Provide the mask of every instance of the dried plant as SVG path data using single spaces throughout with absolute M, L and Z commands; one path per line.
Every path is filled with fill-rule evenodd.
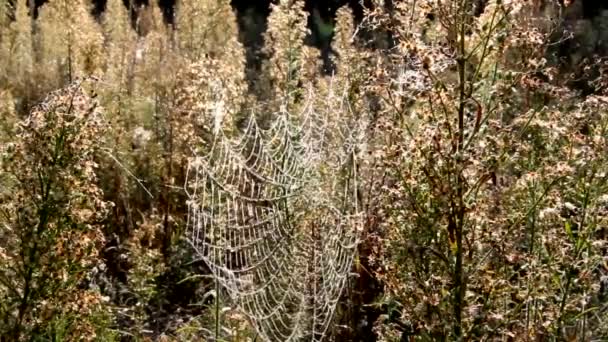
M 179 1 L 176 11 L 176 32 L 179 48 L 183 51 L 183 55 L 187 57 L 192 61 L 197 61 L 207 56 L 215 59 L 234 58 L 238 59 L 243 58 L 233 53 L 244 54 L 240 49 L 235 50 L 230 47 L 239 45 L 236 19 L 228 1 L 224 0 L 217 1 L 209 0 L 198 1 L 190 0 Z
M 100 309 L 101 299 L 99 293 L 88 290 L 84 283 L 88 271 L 98 263 L 98 252 L 103 242 L 102 223 L 110 204 L 102 200 L 103 195 L 95 183 L 97 140 L 105 128 L 100 109 L 91 98 L 80 80 L 66 88 L 50 94 L 43 103 L 34 108 L 28 117 L 19 123 L 16 139 L 2 148 L 1 170 L 3 189 L 0 195 L 0 247 L 0 305 L 1 335 L 17 341 L 35 338 L 65 338 L 93 340 L 97 329 L 90 318 Z
M 389 195 L 385 203 L 375 201 L 375 219 L 379 221 L 379 248 L 376 252 L 378 275 L 385 283 L 389 294 L 398 304 L 397 317 L 377 322 L 378 333 L 389 341 L 397 330 L 404 335 L 435 339 L 537 339 L 569 337 L 588 339 L 602 336 L 598 328 L 605 319 L 605 307 L 595 300 L 604 271 L 599 266 L 603 242 L 594 238 L 595 222 L 603 216 L 596 211 L 588 222 L 587 213 L 602 196 L 605 187 L 601 142 L 605 124 L 603 99 L 594 98 L 577 107 L 572 92 L 551 83 L 553 72 L 542 59 L 551 33 L 533 29 L 534 10 L 521 2 L 488 2 L 481 17 L 473 16 L 472 2 L 436 2 L 417 1 L 400 3 L 391 13 L 373 13 L 369 20 L 378 25 L 388 25 L 396 31 L 396 52 L 387 63 L 388 73 L 382 75 L 383 87 L 376 87 L 383 99 L 383 115 L 378 123 L 378 130 L 393 132 L 388 143 L 374 151 L 384 176 L 372 187 Z M 571 285 L 575 274 L 589 274 L 587 284 L 579 279 L 575 290 Z M 548 212 L 558 213 L 571 206 L 572 213 L 548 219 Z M 586 125 L 584 134 L 574 117 L 579 117 Z M 577 225 L 578 233 L 571 233 L 572 225 Z
M 42 74 L 40 78 L 48 80 L 48 89 L 55 89 L 80 77 L 94 75 L 100 73 L 103 37 L 101 30 L 90 14 L 90 4 L 85 0 L 53 0 L 41 7 L 37 24 L 40 34 L 39 48 L 40 56 L 37 66 Z
M 311 19 L 303 0 L 274 1 L 263 37 L 243 40 L 265 42 L 258 60 L 247 60 L 236 22 L 259 21 L 250 11 L 234 13 L 228 0 L 177 1 L 172 19 L 154 1 L 135 9 L 136 3 L 110 0 L 98 21 L 91 15 L 88 0 L 51 0 L 41 6 L 38 19 L 32 21 L 26 1 L 0 1 L 0 247 L 0 334 L 11 339 L 120 340 L 381 340 L 601 340 L 607 336 L 606 195 L 606 60 L 584 55 L 598 52 L 601 18 L 572 20 L 582 2 L 491 0 L 439 0 L 365 1 L 363 16 L 341 7 L 323 30 L 334 28 L 329 61 L 312 45 L 308 25 L 319 21 L 319 11 Z M 563 53 L 581 65 L 565 67 Z M 95 82 L 79 80 L 80 75 L 99 75 Z M 575 52 L 565 51 L 578 41 L 582 47 Z M 88 304 L 78 308 L 71 304 L 80 300 Z
M 102 26 L 104 38 L 104 58 L 105 64 L 104 81 L 107 83 L 116 87 L 115 91 L 119 93 L 122 91 L 129 93 L 133 90 L 133 75 L 135 66 L 137 49 L 139 48 L 137 36 L 133 28 L 128 10 L 120 0 L 108 0 L 102 20 Z
M 269 57 L 263 66 L 264 78 L 259 81 L 260 93 L 263 99 L 271 99 L 276 110 L 281 105 L 289 105 L 297 96 L 302 75 L 303 62 L 306 60 L 303 55 L 304 49 L 304 39 L 308 31 L 306 24 L 307 15 L 303 10 L 304 2 L 300 0 L 281 0 L 276 4 L 272 4 L 272 10 L 268 20 L 268 28 L 264 35 L 264 53 Z
M 1 36 L 0 43 L 0 82 L 6 84 L 10 83 L 13 92 L 20 101 L 20 107 L 28 108 L 29 102 L 33 100 L 35 92 L 32 88 L 36 86 L 32 83 L 34 67 L 33 45 L 32 23 L 26 1 L 17 1 L 15 5 L 15 20 L 4 27 L 6 29 L 0 29 Z

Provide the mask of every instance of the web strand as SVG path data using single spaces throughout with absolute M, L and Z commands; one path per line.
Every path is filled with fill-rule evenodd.
M 319 183 L 317 168 L 325 148 L 324 120 L 314 121 L 312 106 L 306 106 L 297 125 L 287 113 L 278 113 L 269 128 L 263 130 L 252 115 L 239 138 L 229 138 L 220 130 L 215 137 L 211 150 L 204 156 L 196 158 L 189 168 L 189 226 L 191 243 L 238 308 L 247 315 L 260 335 L 267 341 L 294 341 L 301 340 L 320 341 L 328 336 L 328 329 L 343 289 L 347 281 L 356 247 L 357 213 L 343 212 L 330 205 L 331 201 L 312 184 Z

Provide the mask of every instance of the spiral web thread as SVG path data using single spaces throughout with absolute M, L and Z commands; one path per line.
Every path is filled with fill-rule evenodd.
M 189 222 L 191 243 L 239 309 L 248 316 L 260 336 L 267 341 L 320 341 L 327 337 L 332 317 L 348 277 L 356 247 L 356 234 L 360 218 L 351 196 L 354 182 L 350 181 L 340 187 L 341 203 L 348 203 L 349 209 L 338 209 L 332 205 L 332 196 L 322 189 L 328 187 L 320 179 L 318 169 L 328 151 L 325 135 L 325 120 L 314 120 L 314 114 L 310 105 L 305 111 L 299 124 L 294 124 L 288 113 L 277 113 L 271 127 L 262 129 L 252 115 L 248 121 L 247 127 L 238 139 L 230 139 L 220 130 L 216 135 L 211 151 L 205 157 L 199 157 L 191 164 L 189 172 L 191 194 Z M 353 153 L 350 147 L 344 147 L 344 154 Z M 335 178 L 339 170 L 332 170 L 329 174 Z

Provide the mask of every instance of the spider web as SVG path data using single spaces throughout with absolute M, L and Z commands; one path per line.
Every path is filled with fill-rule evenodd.
M 266 341 L 292 341 L 301 340 L 320 341 L 329 335 L 328 330 L 336 307 L 348 277 L 356 247 L 356 232 L 360 219 L 351 197 L 354 182 L 332 187 L 327 185 L 318 171 L 329 150 L 323 120 L 315 121 L 311 106 L 307 107 L 298 124 L 285 112 L 276 113 L 271 127 L 265 129 L 251 116 L 242 134 L 236 139 L 229 138 L 220 129 L 208 154 L 195 159 L 189 168 L 190 188 L 189 214 L 190 241 L 217 279 L 240 310 L 248 316 L 260 336 Z M 334 188 L 340 188 L 341 201 L 349 204 L 349 209 L 338 209 L 332 205 Z M 345 147 L 343 154 L 352 153 L 351 148 Z M 331 177 L 335 179 L 339 169 Z

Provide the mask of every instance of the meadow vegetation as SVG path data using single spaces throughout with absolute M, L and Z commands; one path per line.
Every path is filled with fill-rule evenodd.
M 236 17 L 228 0 L 180 0 L 169 24 L 155 1 L 141 7 L 119 0 L 109 0 L 100 17 L 93 16 L 88 0 L 49 0 L 32 16 L 26 0 L 0 0 L 0 341 L 596 341 L 608 339 L 608 78 L 605 58 L 598 55 L 576 56 L 577 69 L 564 65 L 555 48 L 580 33 L 565 29 L 563 1 L 439 0 L 371 1 L 359 23 L 347 6 L 339 9 L 331 26 L 331 69 L 316 48 L 306 45 L 308 16 L 302 0 L 278 0 L 272 5 L 260 52 L 253 55 L 241 41 Z

